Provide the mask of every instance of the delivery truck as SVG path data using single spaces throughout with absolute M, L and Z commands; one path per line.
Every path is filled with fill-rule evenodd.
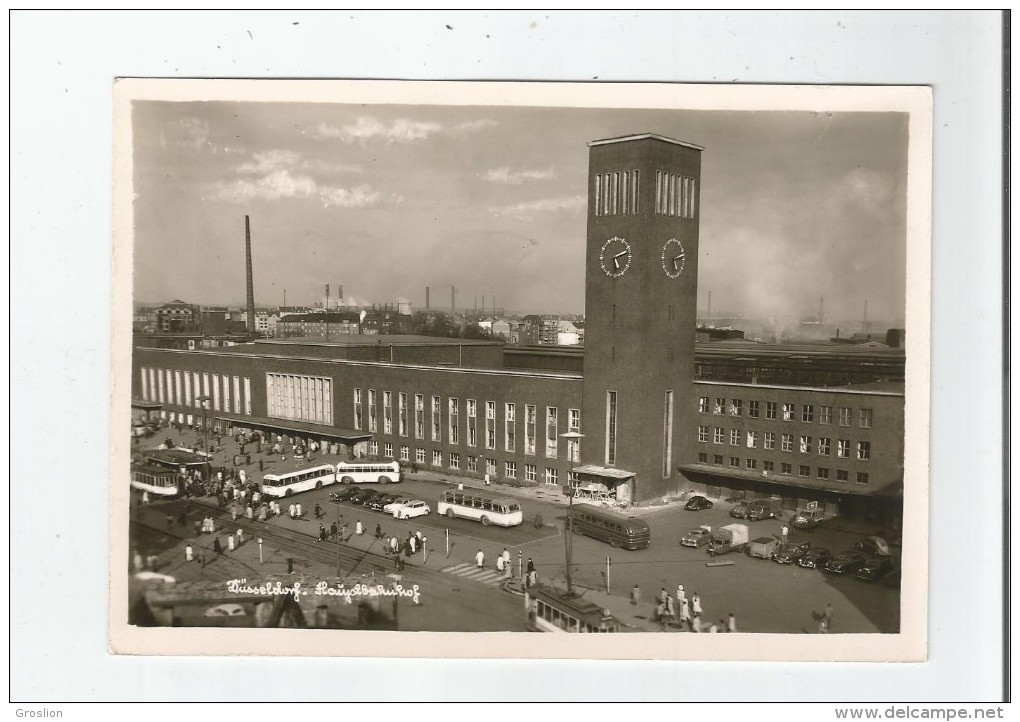
M 748 541 L 748 527 L 743 524 L 731 524 L 722 527 L 713 533 L 707 551 L 709 555 L 725 554 L 732 551 L 741 551 L 746 548 Z

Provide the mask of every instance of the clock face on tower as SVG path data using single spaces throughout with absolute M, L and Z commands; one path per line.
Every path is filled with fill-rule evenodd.
M 685 260 L 685 251 L 681 242 L 676 239 L 669 239 L 664 245 L 662 251 L 662 267 L 667 276 L 674 279 L 679 277 L 684 270 Z
M 632 258 L 632 252 L 631 247 L 625 239 L 615 236 L 605 241 L 601 249 L 599 259 L 602 268 L 607 275 L 614 278 L 624 275 L 629 268 Z

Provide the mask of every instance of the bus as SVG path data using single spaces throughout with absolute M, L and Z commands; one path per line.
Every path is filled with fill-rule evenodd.
M 336 469 L 331 465 L 323 465 L 281 474 L 264 474 L 262 481 L 262 493 L 269 496 L 282 497 L 318 488 L 334 483 L 336 479 Z
M 131 487 L 142 491 L 161 496 L 172 497 L 178 495 L 180 489 L 178 473 L 165 467 L 153 464 L 136 464 L 131 467 Z
M 341 462 L 336 465 L 336 472 L 337 480 L 344 484 L 377 483 L 383 484 L 388 483 L 397 483 L 401 481 L 401 472 L 398 461 L 386 462 L 369 462 Z
M 587 504 L 574 504 L 572 508 L 569 526 L 574 534 L 588 536 L 609 543 L 612 547 L 633 550 L 647 548 L 650 543 L 650 529 L 647 523 L 634 517 L 621 514 Z
M 552 587 L 537 586 L 525 591 L 526 624 L 529 631 L 538 632 L 593 633 L 615 633 L 620 631 L 620 623 L 610 612 L 587 600 Z
M 497 497 L 477 488 L 445 491 L 439 498 L 437 513 L 451 519 L 458 517 L 480 521 L 485 526 L 492 524 L 505 527 L 517 526 L 523 523 L 523 513 L 518 502 L 508 498 Z

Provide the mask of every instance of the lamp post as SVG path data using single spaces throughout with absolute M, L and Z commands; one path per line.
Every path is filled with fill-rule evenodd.
M 570 464 L 566 490 L 568 498 L 568 514 L 566 548 L 566 568 L 567 590 L 568 594 L 573 593 L 572 582 L 572 538 L 573 534 L 572 517 L 572 504 L 575 493 L 574 480 L 575 446 L 570 442 L 574 442 L 579 445 L 579 440 L 585 436 L 578 432 L 570 431 L 559 436 L 567 440 L 568 457 Z
M 206 454 L 205 461 L 205 482 L 208 483 L 211 475 L 208 424 L 207 413 L 210 397 L 206 395 L 196 396 L 196 400 L 202 404 L 203 416 L 204 449 Z
M 263 564 L 263 553 L 262 548 L 263 540 L 260 536 L 257 540 L 259 549 L 259 553 L 260 565 Z
M 330 493 L 330 500 L 336 504 L 337 522 L 336 548 L 337 554 L 337 570 L 336 574 L 337 578 L 341 578 L 341 552 L 340 541 L 343 534 L 341 523 L 342 517 L 340 510 L 340 500 L 339 495 L 335 493 Z

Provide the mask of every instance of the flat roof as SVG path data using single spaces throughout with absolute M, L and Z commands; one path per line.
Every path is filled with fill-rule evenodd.
M 722 386 L 736 386 L 750 388 L 775 389 L 781 390 L 863 394 L 895 396 L 903 397 L 905 393 L 905 384 L 901 381 L 879 381 L 857 384 L 833 386 L 755 383 L 740 381 L 708 380 L 694 379 L 695 384 Z
M 647 139 L 653 139 L 689 148 L 700 151 L 704 151 L 704 147 L 693 143 L 682 141 L 664 136 L 654 133 L 643 133 L 591 141 L 587 144 L 589 147 Z
M 421 335 L 339 334 L 328 337 L 323 336 L 258 339 L 253 342 L 258 345 L 295 345 L 341 347 L 355 347 L 385 345 L 416 346 L 453 346 L 457 345 L 486 346 L 495 346 L 504 345 L 499 341 L 425 336 Z

